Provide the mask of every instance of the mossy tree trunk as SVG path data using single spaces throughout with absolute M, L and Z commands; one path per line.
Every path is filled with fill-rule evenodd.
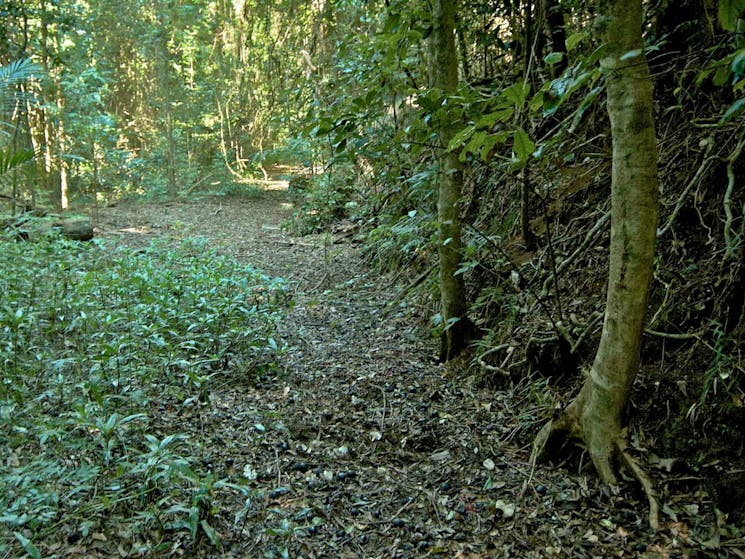
M 463 174 L 457 154 L 446 150 L 447 146 L 455 133 L 455 126 L 445 116 L 440 124 L 439 134 L 442 151 L 440 155 L 438 177 L 439 271 L 441 302 L 441 314 L 445 328 L 442 335 L 440 359 L 445 362 L 461 353 L 472 337 L 473 325 L 467 317 L 467 307 L 463 275 L 456 273 L 460 266 L 462 249 L 460 210 L 459 205 L 463 184 Z M 454 0 L 435 0 L 433 4 L 432 22 L 433 28 L 431 39 L 431 86 L 442 91 L 445 95 L 455 93 L 458 87 L 458 67 L 455 44 L 455 16 L 456 8 Z
M 608 49 L 601 63 L 607 76 L 607 106 L 611 124 L 613 146 L 611 235 L 609 281 L 604 325 L 598 350 L 588 377 L 578 396 L 558 419 L 543 428 L 536 441 L 534 456 L 539 456 L 550 436 L 559 433 L 568 434 L 584 443 L 602 480 L 610 485 L 616 483 L 616 459 L 629 465 L 629 459 L 624 451 L 623 416 L 630 390 L 638 369 L 640 347 L 652 273 L 658 209 L 657 161 L 650 73 L 643 53 L 641 0 L 603 2 L 599 25 Z

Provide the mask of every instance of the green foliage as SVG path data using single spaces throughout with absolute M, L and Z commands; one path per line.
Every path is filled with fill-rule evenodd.
M 33 149 L 16 146 L 14 140 L 16 129 L 19 125 L 17 121 L 19 114 L 27 105 L 34 101 L 33 96 L 17 90 L 17 86 L 39 73 L 39 66 L 26 59 L 22 59 L 0 67 L 0 108 L 15 117 L 15 122 L 8 122 L 0 121 L 0 178 L 33 159 L 35 155 Z
M 389 215 L 382 215 L 379 222 L 370 232 L 367 238 L 365 250 L 367 256 L 379 269 L 390 271 L 404 267 L 412 269 L 418 269 L 427 266 L 435 256 L 434 245 L 437 233 L 436 215 L 424 211 L 410 210 L 406 215 L 397 218 Z
M 743 16 L 743 12 L 745 12 L 745 0 L 719 0 L 719 11 L 718 9 L 720 23 L 727 31 L 736 31 L 738 20 Z
M 710 348 L 713 352 L 713 358 L 705 374 L 699 404 L 703 404 L 707 398 L 721 392 L 729 394 L 742 378 L 743 374 L 732 355 L 732 348 L 736 348 L 738 344 L 732 335 L 728 335 L 722 325 L 712 320 L 711 326 L 713 337 L 713 342 Z
M 137 543 L 142 532 L 157 533 L 163 546 L 185 529 L 193 539 L 201 534 L 219 548 L 219 537 L 211 523 L 216 491 L 243 491 L 200 471 L 193 457 L 198 454 L 197 443 L 178 433 L 166 433 L 159 409 L 207 405 L 215 379 L 227 374 L 255 374 L 271 364 L 279 349 L 272 336 L 284 300 L 282 284 L 211 250 L 201 241 L 189 240 L 173 247 L 161 241 L 142 250 L 110 249 L 101 244 L 80 245 L 52 238 L 31 243 L 0 241 L 0 291 L 4 294 L 0 308 L 0 417 L 0 448 L 5 458 L 0 466 L 0 552 L 12 554 L 19 543 L 29 555 L 42 548 L 47 536 L 61 529 L 84 538 L 117 525 L 119 536 Z
M 339 220 L 353 215 L 358 205 L 355 199 L 355 179 L 349 168 L 342 167 L 329 172 L 312 176 L 302 181 L 302 187 L 298 188 L 299 183 L 295 180 L 291 192 L 297 203 L 298 207 L 292 218 L 293 227 L 303 234 L 315 232 Z
M 4 109 L 13 108 L 16 100 L 26 100 L 32 98 L 28 95 L 16 90 L 17 86 L 25 82 L 31 78 L 40 74 L 40 67 L 28 58 L 24 58 L 0 67 L 0 103 Z

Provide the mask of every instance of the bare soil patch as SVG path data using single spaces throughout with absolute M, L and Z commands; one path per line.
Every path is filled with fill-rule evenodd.
M 745 557 L 735 546 L 719 546 L 712 504 L 696 481 L 670 480 L 663 461 L 653 475 L 675 489 L 663 497 L 665 527 L 655 535 L 646 526 L 646 500 L 632 483 L 612 492 L 600 487 L 585 460 L 529 469 L 529 442 L 547 413 L 527 399 L 527 387 L 501 391 L 474 388 L 462 379 L 459 365 L 441 366 L 435 362 L 436 344 L 412 309 L 386 305 L 396 295 L 390 279 L 370 273 L 353 245 L 332 234 L 294 237 L 281 228 L 292 210 L 284 191 L 269 191 L 254 199 L 215 199 L 154 205 L 126 204 L 98 210 L 94 218 L 97 236 L 137 246 L 156 236 L 204 236 L 216 249 L 286 280 L 292 299 L 279 333 L 286 350 L 277 369 L 258 378 L 249 371 L 228 370 L 203 407 L 177 413 L 164 404 L 161 417 L 163 432 L 183 432 L 202 446 L 201 462 L 219 478 L 252 485 L 253 497 L 248 500 L 225 491 L 216 497 L 215 523 L 226 545 L 218 552 L 206 542 L 186 542 L 168 555 L 190 557 L 391 558 L 395 557 L 522 558 L 567 557 Z

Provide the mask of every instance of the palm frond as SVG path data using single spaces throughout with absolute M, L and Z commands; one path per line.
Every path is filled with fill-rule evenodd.
M 0 66 L 0 111 L 10 113 L 20 109 L 22 112 L 27 105 L 34 105 L 38 102 L 35 91 L 25 91 L 17 86 L 35 76 L 41 75 L 42 70 L 40 66 L 29 59 L 25 58 L 10 63 L 4 66 Z
M 29 148 L 25 148 L 13 149 L 7 146 L 3 149 L 0 149 L 0 177 L 15 168 L 33 159 L 35 155 L 34 150 Z
M 26 58 L 11 62 L 5 66 L 0 66 L 0 91 L 9 89 L 29 79 L 35 75 L 41 74 L 41 70 L 40 66 Z

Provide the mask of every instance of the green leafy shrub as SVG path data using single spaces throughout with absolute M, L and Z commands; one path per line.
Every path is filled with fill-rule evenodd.
M 198 443 L 181 434 L 166 432 L 173 428 L 158 410 L 208 405 L 213 378 L 242 371 L 258 373 L 271 364 L 279 349 L 272 336 L 284 299 L 281 282 L 220 255 L 195 239 L 174 247 L 160 241 L 143 250 L 109 249 L 101 244 L 80 245 L 54 238 L 31 243 L 18 243 L 0 239 L 0 376 L 0 455 L 0 555 L 32 550 L 65 532 L 82 538 L 109 530 L 134 544 L 145 529 L 157 532 L 164 546 L 181 532 L 219 544 L 219 538 L 209 521 L 213 510 L 207 499 L 217 490 L 229 487 L 192 463 Z
M 353 173 L 347 173 L 339 170 L 292 181 L 290 193 L 298 204 L 298 210 L 293 217 L 293 226 L 304 234 L 316 232 L 337 221 L 352 215 L 359 204 L 355 199 L 355 182 Z

